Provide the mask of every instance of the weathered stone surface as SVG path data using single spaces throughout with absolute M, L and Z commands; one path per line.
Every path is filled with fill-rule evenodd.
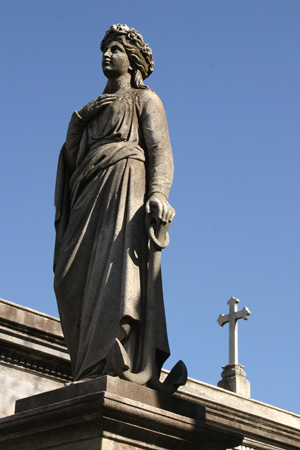
M 243 319 L 247 321 L 251 313 L 249 309 L 245 307 L 240 311 L 238 311 L 238 304 L 240 301 L 236 297 L 231 297 L 227 303 L 229 306 L 229 314 L 226 315 L 220 314 L 217 320 L 218 324 L 223 327 L 227 323 L 229 323 L 229 364 L 222 369 L 224 369 L 221 375 L 223 379 L 218 384 L 219 387 L 238 393 L 247 397 L 250 397 L 250 382 L 245 378 L 246 374 L 243 370 L 244 366 L 241 366 L 238 362 L 238 320 Z
M 300 417 L 299 415 L 253 399 L 195 380 L 189 379 L 186 386 L 182 387 L 176 395 L 195 401 L 206 407 L 206 419 L 207 423 L 212 424 L 232 430 L 239 431 L 245 436 L 242 449 L 251 450 L 251 449 L 260 450 L 296 450 L 300 449 Z
M 1 325 L 5 325 L 7 323 L 14 324 L 14 329 L 21 329 L 25 332 L 25 329 L 34 331 L 34 336 L 42 338 L 48 335 L 48 342 L 55 340 L 56 343 L 63 346 L 63 353 L 66 354 L 65 344 L 61 327 L 60 320 L 57 318 L 32 309 L 17 304 L 0 298 L 0 320 Z
M 186 386 L 180 388 L 177 393 L 173 394 L 172 398 L 178 397 L 206 407 L 206 422 L 211 425 L 240 432 L 245 435 L 243 450 L 255 449 L 262 450 L 300 450 L 300 415 L 240 395 L 196 380 L 188 379 Z M 43 375 L 36 370 L 39 363 L 35 366 L 31 364 L 24 368 L 19 366 L 23 350 L 22 345 L 14 345 L 14 359 L 10 363 L 2 361 L 0 369 L 1 394 L 0 399 L 0 407 L 4 403 L 3 399 L 8 402 L 9 410 L 8 414 L 14 414 L 14 385 L 10 382 L 10 378 L 14 379 L 17 373 L 19 385 L 29 380 L 31 386 L 38 390 L 33 392 L 29 390 L 28 395 L 38 393 L 41 388 L 45 376 L 46 381 L 56 382 L 57 388 L 63 384 L 59 374 L 63 371 L 63 367 L 57 371 L 56 377 L 48 375 Z M 9 302 L 2 301 L 5 305 L 6 317 L 9 317 L 10 309 L 20 308 L 24 310 L 21 315 L 33 314 L 39 317 L 39 313 Z M 12 321 L 6 331 L 6 338 L 19 328 L 19 323 Z M 44 352 L 35 352 L 35 361 L 42 355 L 47 353 L 50 343 L 45 338 L 44 345 Z M 32 329 L 35 335 L 45 332 L 45 337 L 49 330 L 45 324 L 39 324 L 40 329 Z M 59 321 L 47 315 L 49 321 L 58 324 L 57 338 L 62 335 L 59 331 Z M 114 448 L 126 449 L 126 445 L 118 442 Z M 25 350 L 32 336 L 24 334 L 29 341 L 24 340 Z M 60 359 L 51 362 L 59 368 Z M 20 396 L 27 395 L 26 386 L 23 394 L 20 390 Z M 77 444 L 73 443 L 73 448 L 78 448 Z M 22 321 L 27 323 L 27 319 L 23 317 Z M 103 437 L 103 445 L 107 439 Z M 5 372 L 8 377 L 2 377 Z M 39 376 L 42 376 L 42 382 L 40 382 Z M 14 312 L 11 317 L 16 317 Z M 164 371 L 163 376 L 167 376 Z
M 72 114 L 65 143 L 60 154 L 57 175 L 55 200 L 56 210 L 56 246 L 54 266 L 55 277 L 54 286 L 63 330 L 70 355 L 74 380 L 112 374 L 141 385 L 149 384 L 155 389 L 170 393 L 186 382 L 188 371 L 181 360 L 163 385 L 159 382 L 159 374 L 163 364 L 170 354 L 167 336 L 161 277 L 161 249 L 168 245 L 167 230 L 176 212 L 167 201 L 173 178 L 173 159 L 164 107 L 156 93 L 144 85 L 143 80 L 152 73 L 154 65 L 151 49 L 136 30 L 125 25 L 116 24 L 107 31 L 101 44 L 103 73 L 108 79 L 103 94 Z
M 57 388 L 65 382 L 71 380 L 71 374 L 70 359 L 66 349 L 59 320 L 55 318 L 4 300 L 0 298 L 0 418 L 14 413 L 14 404 L 16 400 L 27 396 Z
M 20 368 L 12 368 L 11 366 L 3 364 L 4 365 L 0 365 L 0 417 L 4 417 L 14 413 L 15 405 L 16 400 L 39 393 L 48 391 L 53 389 L 57 389 L 61 384 L 56 380 L 46 377 L 40 374 L 32 373 Z
M 22 400 L 17 403 L 17 414 L 0 420 L 0 449 L 30 450 L 52 448 L 59 449 L 134 449 L 147 448 L 151 449 L 194 450 L 199 449 L 221 450 L 239 445 L 242 441 L 241 435 L 205 423 L 204 408 L 197 404 L 121 380 L 116 377 L 104 377 L 99 379 L 73 384 L 64 388 Z
M 224 367 L 221 374 L 222 380 L 218 382 L 217 386 L 224 389 L 237 393 L 246 397 L 250 397 L 251 392 L 250 383 L 246 378 L 246 374 L 244 370 L 244 366 L 237 364 L 231 364 Z
M 198 404 L 162 393 L 157 393 L 155 390 L 144 387 L 122 380 L 117 377 L 108 376 L 104 376 L 93 380 L 72 383 L 60 389 L 35 395 L 28 398 L 21 399 L 16 402 L 16 413 L 22 412 L 42 407 L 59 402 L 70 400 L 101 392 L 108 392 L 131 400 L 138 401 L 151 407 L 161 408 L 168 411 L 201 421 L 205 422 L 205 409 Z

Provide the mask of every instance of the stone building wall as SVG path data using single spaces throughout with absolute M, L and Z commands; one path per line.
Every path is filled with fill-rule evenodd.
M 0 418 L 14 413 L 14 404 L 17 399 L 58 388 L 71 380 L 71 374 L 70 359 L 66 349 L 59 320 L 55 318 L 4 300 L 0 299 Z
M 59 388 L 72 381 L 69 355 L 66 349 L 59 320 L 55 318 L 4 300 L 0 300 L 0 417 L 14 414 L 14 403 L 18 399 Z M 188 379 L 186 386 L 180 388 L 178 392 L 174 395 L 206 407 L 206 423 L 222 428 L 241 433 L 245 436 L 241 450 L 293 450 L 300 449 L 300 416 L 291 412 L 257 401 L 193 379 Z

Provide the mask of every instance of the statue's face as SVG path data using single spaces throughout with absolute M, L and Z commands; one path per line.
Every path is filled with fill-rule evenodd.
M 130 63 L 126 52 L 124 47 L 121 42 L 116 41 L 112 41 L 107 44 L 104 50 L 102 60 L 102 68 L 104 75 L 108 78 L 117 78 L 127 73 L 128 73 L 130 67 Z

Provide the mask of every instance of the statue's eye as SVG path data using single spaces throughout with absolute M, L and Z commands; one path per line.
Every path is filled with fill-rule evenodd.
M 121 52 L 122 51 L 121 47 L 118 46 L 118 45 L 114 45 L 111 47 L 111 51 L 114 53 L 118 52 L 119 51 Z

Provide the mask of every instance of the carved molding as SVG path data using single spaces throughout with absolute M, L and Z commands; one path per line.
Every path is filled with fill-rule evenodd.
M 0 359 L 0 363 L 3 362 L 10 365 L 15 366 L 21 367 L 29 370 L 29 371 L 45 375 L 59 379 L 68 381 L 72 381 L 71 369 L 63 360 L 62 364 L 59 364 L 59 361 L 51 361 L 46 358 L 34 358 L 34 356 L 30 354 L 26 355 L 24 351 L 22 352 L 15 351 L 10 348 L 4 348 L 1 342 Z

